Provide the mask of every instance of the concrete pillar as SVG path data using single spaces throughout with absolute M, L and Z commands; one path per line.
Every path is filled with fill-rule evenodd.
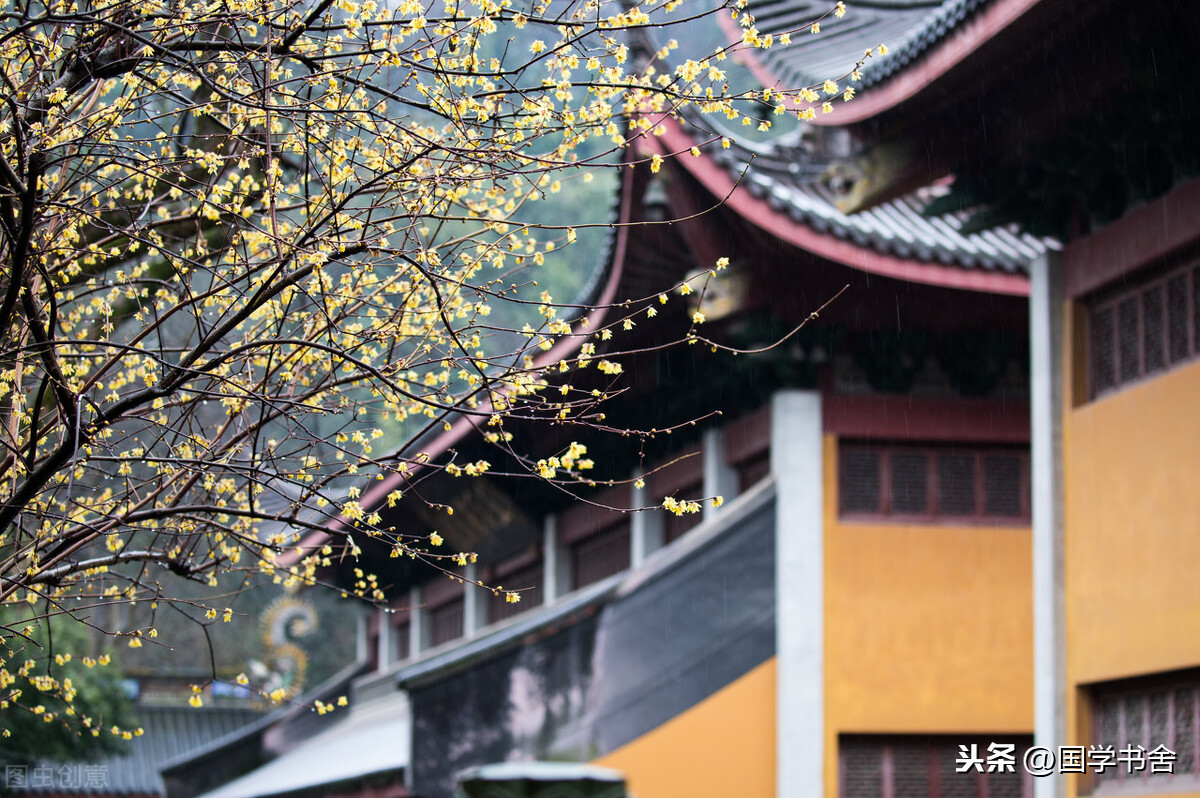
M 356 662 L 360 663 L 364 663 L 368 662 L 370 658 L 369 643 L 369 622 L 370 612 L 364 611 L 357 613 L 356 622 Z
M 476 563 L 470 563 L 463 569 L 464 584 L 463 607 L 464 616 L 463 620 L 464 638 L 472 638 L 487 622 L 486 608 L 482 604 L 490 594 L 488 594 L 469 582 L 478 581 L 478 572 Z
M 735 497 L 738 489 L 737 473 L 727 462 L 725 446 L 724 430 L 720 428 L 706 430 L 703 437 L 703 496 L 720 496 L 727 501 Z M 717 516 L 724 508 L 714 507 L 711 502 L 705 502 L 703 509 L 703 517 L 706 522 Z
M 549 605 L 570 591 L 570 576 L 569 557 L 560 543 L 557 533 L 557 518 L 553 514 L 544 517 L 543 528 L 544 603 Z
M 630 520 L 631 538 L 631 567 L 636 568 L 641 565 L 647 556 L 663 546 L 663 512 L 654 510 L 633 513 Z M 655 504 L 652 495 L 647 487 L 638 488 L 635 483 L 632 488 L 632 507 L 647 507 Z
M 410 618 L 409 623 L 409 651 L 410 657 L 416 657 L 426 648 L 423 630 L 425 611 L 421 605 L 421 596 L 420 589 L 414 586 L 410 588 L 409 595 Z
M 786 390 L 773 396 L 771 410 L 771 469 L 776 485 L 775 538 L 777 694 L 777 747 L 776 756 L 778 798 L 808 798 L 825 795 L 823 780 L 825 757 L 823 643 L 824 612 L 823 559 L 823 452 L 821 398 L 818 392 Z
M 1034 609 L 1034 638 L 1035 744 L 1057 752 L 1057 747 L 1068 743 L 1065 707 L 1065 659 L 1063 566 L 1061 415 L 1063 411 L 1063 305 L 1065 298 L 1062 269 L 1058 253 L 1048 253 L 1031 264 L 1030 305 L 1030 333 L 1031 477 Z M 1055 775 L 1034 780 L 1034 798 L 1060 798 L 1066 794 L 1065 776 Z
M 376 643 L 376 650 L 378 670 L 386 670 L 394 660 L 391 636 L 396 631 L 392 628 L 390 615 L 385 608 L 375 608 L 378 624 L 378 633 Z

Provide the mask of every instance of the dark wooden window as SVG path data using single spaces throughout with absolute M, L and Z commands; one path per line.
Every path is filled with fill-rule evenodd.
M 726 461 L 736 472 L 738 493 L 743 493 L 770 475 L 771 408 L 769 404 L 749 414 L 727 424 L 724 430 L 724 441 Z M 733 497 L 725 496 L 727 500 Z
M 1092 303 L 1090 310 L 1090 353 L 1091 395 L 1098 396 L 1196 357 L 1200 348 L 1200 266 L 1193 264 L 1147 280 L 1139 281 L 1137 286 L 1100 298 Z
M 735 466 L 737 477 L 739 493 L 743 493 L 770 475 L 770 450 L 764 450 L 753 456 L 739 462 Z
M 429 611 L 429 643 L 431 647 L 439 645 L 462 637 L 464 633 L 464 617 L 465 603 L 463 598 L 459 597 Z
M 1100 685 L 1092 688 L 1092 746 L 1112 746 L 1114 751 L 1140 746 L 1148 754 L 1144 769 L 1130 768 L 1127 762 L 1118 760 L 1100 773 L 1089 767 L 1093 787 L 1103 787 L 1105 792 L 1150 792 L 1160 785 L 1169 791 L 1200 788 L 1200 672 L 1193 670 L 1179 674 L 1168 674 Z M 1161 746 L 1174 754 L 1170 773 L 1153 771 L 1148 753 Z
M 593 583 L 629 568 L 631 554 L 630 525 L 627 519 L 570 544 L 570 554 L 574 587 L 578 588 Z
M 543 603 L 544 571 L 543 561 L 539 558 L 512 568 L 497 569 L 495 575 L 489 578 L 488 584 L 498 585 L 507 590 L 520 590 L 520 601 L 515 603 L 507 602 L 504 592 L 497 596 L 487 595 L 487 621 L 491 623 L 510 617 L 537 607 Z
M 387 616 L 389 627 L 389 649 L 386 663 L 382 663 L 383 667 L 408 659 L 410 655 L 410 648 L 408 610 L 406 608 L 400 612 Z M 378 614 L 373 614 L 368 623 L 368 641 L 369 666 L 372 670 L 377 669 L 382 665 L 379 661 L 379 640 L 380 620 Z
M 1029 798 L 1032 794 L 1032 778 L 1026 774 L 1023 765 L 1024 752 L 1032 745 L 1032 737 L 1007 735 L 973 736 L 900 736 L 842 735 L 839 739 L 839 798 Z M 1013 773 L 1001 768 L 988 773 L 989 745 L 1012 745 Z M 981 770 L 972 768 L 960 773 L 960 746 L 974 747 L 975 754 L 984 762 Z
M 845 441 L 839 447 L 839 501 L 841 517 L 849 519 L 889 518 L 903 520 L 952 520 L 1025 521 L 1030 517 L 1028 449 L 1024 447 L 887 444 L 868 444 Z
M 664 512 L 663 519 L 663 544 L 668 544 L 676 540 L 701 523 L 703 519 L 703 508 L 701 512 L 678 515 L 671 512 Z M 688 500 L 697 500 L 703 493 L 703 483 L 696 482 L 672 492 L 672 496 L 681 501 Z
M 407 619 L 401 622 L 393 623 L 390 632 L 392 655 L 392 662 L 398 662 L 408 659 L 410 655 L 410 623 Z

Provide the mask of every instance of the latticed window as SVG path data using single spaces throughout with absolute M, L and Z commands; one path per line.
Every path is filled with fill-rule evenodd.
M 686 532 L 699 525 L 703 519 L 703 512 L 698 513 L 686 513 L 679 515 L 672 513 L 664 513 L 663 518 L 663 543 L 668 544 L 683 536 Z M 696 481 L 674 492 L 674 497 L 680 500 L 695 500 L 702 495 L 703 489 L 702 483 Z
M 839 740 L 839 798 L 1029 798 L 1032 794 L 1032 778 L 1026 775 L 1022 764 L 1024 753 L 1032 744 L 1032 737 L 996 735 L 986 737 L 956 736 L 898 736 L 842 735 Z M 989 773 L 989 746 L 1011 746 L 1012 770 L 999 766 Z M 961 754 L 963 745 L 977 754 L 982 763 L 979 767 L 964 766 Z
M 464 633 L 464 615 L 465 603 L 461 597 L 429 610 L 429 646 L 436 646 L 462 637 Z
M 735 469 L 737 475 L 738 489 L 739 493 L 744 493 L 770 474 L 770 450 L 765 450 L 736 464 Z
M 913 520 L 951 520 L 1024 521 L 1030 516 L 1028 449 L 1022 448 L 992 447 L 962 447 L 949 445 L 869 444 L 842 442 L 839 453 L 839 491 L 840 513 L 843 518 L 891 518 Z
M 1091 393 L 1095 396 L 1117 389 L 1125 384 L 1166 369 L 1195 357 L 1200 347 L 1200 266 L 1192 264 L 1093 303 L 1090 312 L 1090 331 Z
M 724 440 L 726 460 L 736 473 L 738 493 L 743 493 L 770 475 L 771 408 L 769 404 L 753 412 L 729 423 L 724 429 Z
M 410 655 L 410 622 L 406 620 L 399 623 L 393 624 L 390 635 L 393 661 L 402 661 L 408 659 Z
M 578 588 L 600 580 L 629 568 L 631 560 L 630 523 L 625 520 L 570 544 L 570 553 L 574 587 Z
M 1142 767 L 1130 767 L 1126 761 L 1100 772 L 1093 769 L 1095 786 L 1110 791 L 1144 792 L 1148 787 L 1162 785 L 1175 789 L 1200 787 L 1200 672 L 1192 672 L 1102 685 L 1093 689 L 1092 746 L 1111 747 L 1116 753 L 1131 747 L 1149 752 L 1166 750 L 1172 754 L 1171 773 L 1165 773 L 1165 766 L 1150 767 L 1154 757 L 1148 753 Z
M 543 601 L 544 569 L 543 562 L 540 558 L 513 568 L 499 569 L 489 579 L 489 584 L 498 585 L 507 590 L 520 590 L 520 602 L 511 603 L 505 600 L 504 594 L 494 597 L 490 595 L 486 598 L 488 622 L 492 623 L 528 610 L 541 605 Z

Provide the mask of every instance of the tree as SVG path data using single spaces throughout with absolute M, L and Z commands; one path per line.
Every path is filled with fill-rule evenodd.
M 176 0 L 4 0 L 0 6 L 0 235 L 4 272 L 0 301 L 0 575 L 0 601 L 29 610 L 2 630 L 7 640 L 27 621 L 63 614 L 136 645 L 154 636 L 156 612 L 177 611 L 203 624 L 229 616 L 218 597 L 200 601 L 172 593 L 171 576 L 215 584 L 221 575 L 307 584 L 335 551 L 332 545 L 279 564 L 309 530 L 332 530 L 349 556 L 365 535 L 386 540 L 399 553 L 450 563 L 429 544 L 380 527 L 379 508 L 359 504 L 362 481 L 377 474 L 439 468 L 470 476 L 488 472 L 488 462 L 430 464 L 413 444 L 457 417 L 470 417 L 502 446 L 510 415 L 598 425 L 605 392 L 546 391 L 547 373 L 597 369 L 619 379 L 617 362 L 594 355 L 593 338 L 620 333 L 621 315 L 605 330 L 584 330 L 577 311 L 535 284 L 536 269 L 585 230 L 612 220 L 557 221 L 537 211 L 568 182 L 586 183 L 639 156 L 629 145 L 672 115 L 702 130 L 705 115 L 764 127 L 762 104 L 811 117 L 815 89 L 730 91 L 726 58 L 741 49 L 788 44 L 759 34 L 739 4 L 700 11 L 677 0 L 616 4 L 590 0 L 399 0 L 211 0 L 199 3 Z M 742 30 L 742 41 L 701 55 L 650 38 L 662 26 L 708 24 L 730 11 Z M 556 459 L 525 462 L 530 475 L 568 482 L 591 465 L 582 446 L 574 443 Z M 105 628 L 98 608 L 118 602 L 149 605 L 152 623 L 137 629 Z M 377 598 L 367 577 L 362 593 Z

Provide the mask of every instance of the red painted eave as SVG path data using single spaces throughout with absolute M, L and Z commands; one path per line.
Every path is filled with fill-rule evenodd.
M 1062 251 L 1067 296 L 1077 298 L 1123 279 L 1125 275 L 1150 264 L 1163 261 L 1184 248 L 1195 244 L 1200 238 L 1197 222 L 1200 218 L 1200 177 L 1181 185 L 1094 233 L 1072 242 Z
M 772 208 L 766 200 L 754 197 L 747 189 L 738 185 L 730 175 L 708 155 L 702 153 L 700 157 L 683 157 L 677 160 L 715 197 L 724 199 L 724 205 L 764 231 L 803 250 L 824 258 L 865 272 L 907 281 L 960 289 L 1026 297 L 1030 291 L 1027 276 L 979 269 L 975 270 L 929 263 L 885 254 L 815 230 Z M 646 137 L 644 145 L 661 153 L 687 151 L 694 143 L 678 123 L 665 118 L 662 123 L 665 132 L 660 137 Z

